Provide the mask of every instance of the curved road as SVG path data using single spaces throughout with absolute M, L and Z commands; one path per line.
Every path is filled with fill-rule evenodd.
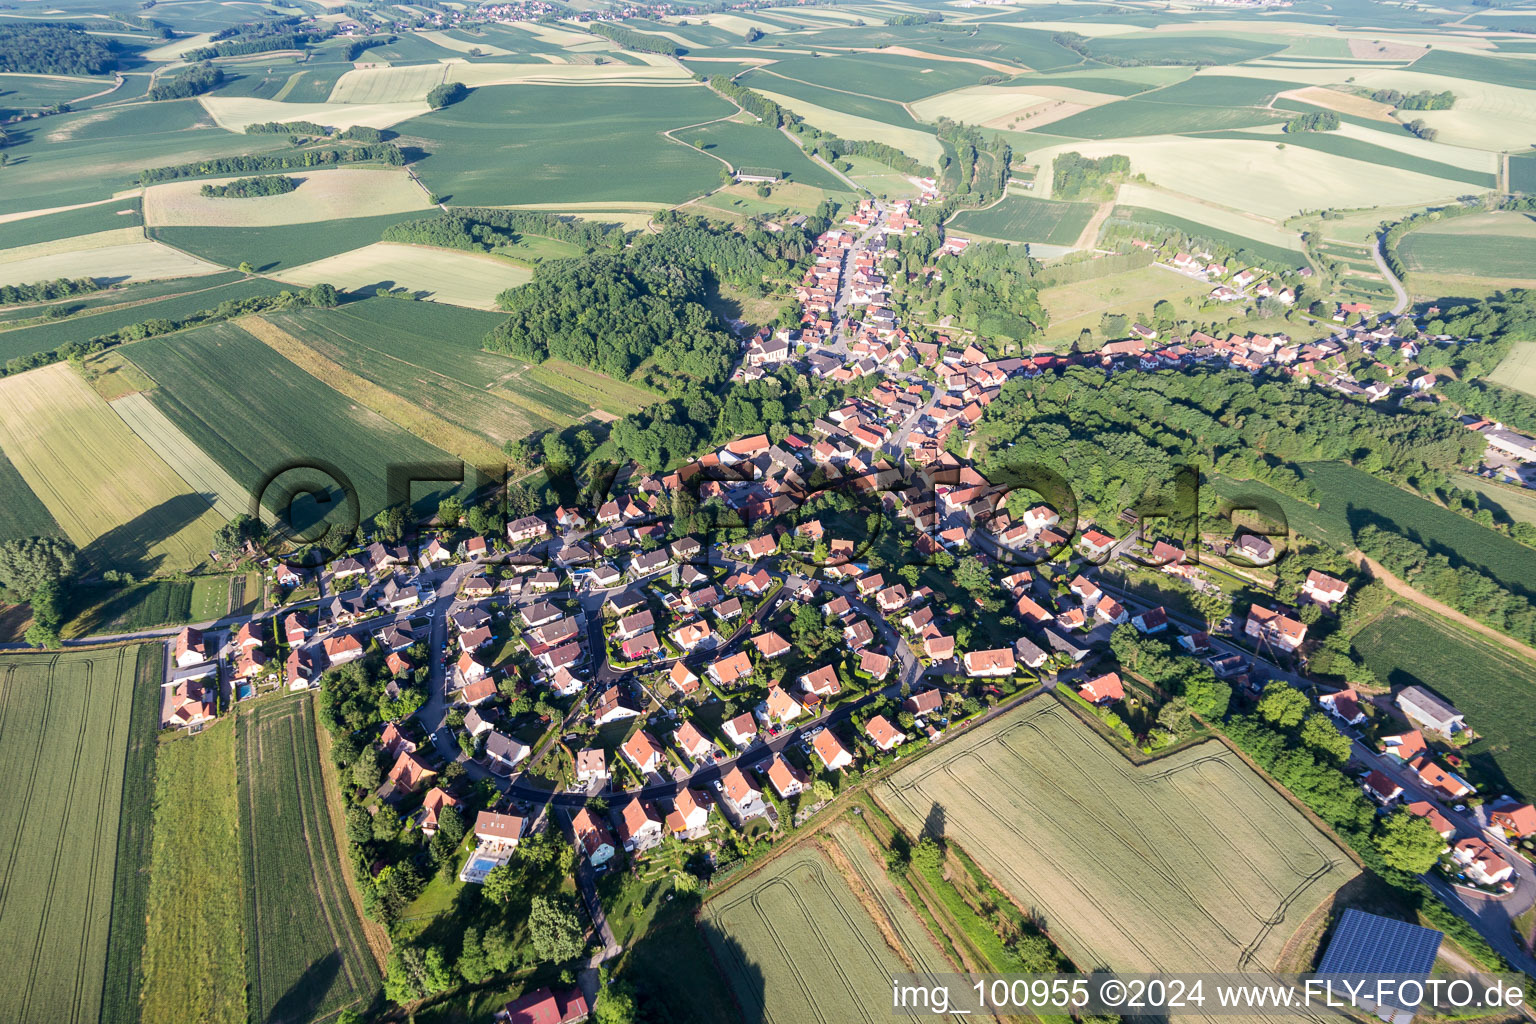
M 1371 255 L 1379 271 L 1393 290 L 1395 297 L 1395 303 L 1390 312 L 1394 316 L 1399 315 L 1405 311 L 1409 304 L 1410 300 L 1409 294 L 1401 282 L 1390 269 L 1386 263 L 1382 249 L 1382 237 L 1378 235 L 1371 249 Z

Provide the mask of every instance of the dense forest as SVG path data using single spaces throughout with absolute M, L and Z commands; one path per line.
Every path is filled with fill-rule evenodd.
M 216 198 L 247 198 L 282 195 L 296 190 L 299 184 L 298 180 L 281 174 L 253 177 L 245 177 L 223 184 L 204 184 L 199 191 L 202 196 Z
M 1283 129 L 1286 133 L 1293 133 L 1338 130 L 1341 122 L 1337 113 L 1330 111 L 1316 111 L 1298 116 L 1285 122 Z
M 687 51 L 666 37 L 639 32 L 611 22 L 595 21 L 584 24 L 583 28 L 587 31 L 614 41 L 624 48 L 644 52 L 650 52 L 673 56 L 679 56 Z
M 472 251 L 487 251 L 513 243 L 523 234 L 537 235 L 575 244 L 588 251 L 605 250 L 615 251 L 624 247 L 627 235 L 622 226 L 567 218 L 545 212 L 501 209 L 461 208 L 437 216 L 402 222 L 386 227 L 381 240 L 429 245 Z
M 99 290 L 99 285 L 90 277 L 76 279 L 60 278 L 48 281 L 25 284 L 0 286 L 0 305 L 8 305 L 49 301 Z
M 274 51 L 302 50 L 329 37 L 329 33 L 308 31 L 288 31 L 273 33 L 255 32 L 242 34 L 232 39 L 195 49 L 183 55 L 187 60 L 204 61 L 225 57 L 249 55 Z
M 215 158 L 191 163 L 146 169 L 140 172 L 138 182 L 144 184 L 189 178 L 239 174 L 252 174 L 333 166 L 345 163 L 375 162 L 402 166 L 406 159 L 395 145 L 386 143 L 347 148 L 304 149 L 286 153 L 247 155 Z
M 1112 154 L 1097 158 L 1087 158 L 1074 151 L 1061 153 L 1055 157 L 1053 165 L 1052 198 L 1069 199 L 1097 195 L 1104 192 L 1112 175 L 1129 173 L 1131 163 L 1126 155 Z
M 162 100 L 183 99 L 203 94 L 220 86 L 224 80 L 224 71 L 207 62 L 196 66 L 172 79 L 149 89 L 148 98 L 157 101 Z
M 117 70 L 118 62 L 115 45 L 111 42 L 89 34 L 79 25 L 61 23 L 0 21 L 0 72 L 67 75 L 101 75 Z

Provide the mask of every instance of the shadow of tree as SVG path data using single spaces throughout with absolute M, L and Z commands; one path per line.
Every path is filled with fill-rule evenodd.
M 167 500 L 99 536 L 82 550 L 82 559 L 95 573 L 107 569 L 127 570 L 138 576 L 148 575 L 163 567 L 164 556 L 150 554 L 151 547 L 185 528 L 209 511 L 210 505 L 206 499 L 196 494 L 182 494 Z M 211 534 L 205 541 L 211 545 Z
M 266 1018 L 266 1024 L 306 1024 L 314 1018 L 333 985 L 341 969 L 340 953 L 333 950 L 320 959 L 311 963 L 296 982 L 273 1005 L 271 1011 Z
M 922 833 L 924 837 L 931 838 L 942 845 L 945 839 L 946 819 L 945 809 L 936 800 L 931 806 L 925 818 Z

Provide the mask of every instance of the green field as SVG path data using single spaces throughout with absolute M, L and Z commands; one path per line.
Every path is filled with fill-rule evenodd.
M 272 473 L 300 462 L 323 460 L 340 470 L 354 485 L 364 518 L 386 506 L 386 467 L 402 463 L 442 463 L 452 461 L 446 454 L 376 414 L 357 406 L 235 325 L 227 323 L 137 343 L 125 349 L 131 360 L 160 384 L 150 395 L 155 405 L 242 486 L 254 490 Z
M 1509 178 L 1508 187 L 1513 191 L 1536 193 L 1536 153 L 1527 152 L 1509 156 Z
M 1516 342 L 1506 357 L 1489 377 L 1490 381 L 1536 396 L 1536 342 Z
M 1407 234 L 1398 242 L 1397 251 L 1410 271 L 1506 278 L 1536 277 L 1536 219 L 1524 214 L 1474 214 L 1441 221 Z
M 77 605 L 75 614 L 64 630 L 66 636 L 77 637 L 95 633 L 114 634 L 197 621 L 192 613 L 194 589 L 193 582 L 156 580 L 122 587 L 79 587 L 73 596 Z
M 137 999 L 133 976 L 143 915 L 142 889 L 135 876 L 143 852 L 121 842 L 124 831 L 139 836 L 151 809 L 139 778 L 145 767 L 143 746 L 130 759 L 130 726 L 142 729 L 144 701 L 157 701 L 162 647 L 151 644 L 143 661 L 138 648 L 0 657 L 0 755 L 8 782 L 3 808 L 6 826 L 0 836 L 0 945 L 13 976 L 8 995 L 0 996 L 0 1018 L 19 1024 L 28 1022 L 131 1020 Z
M 1304 256 L 1298 251 L 1262 242 L 1183 218 L 1140 207 L 1128 206 L 1116 206 L 1107 224 L 1117 221 L 1161 227 L 1179 231 L 1190 237 L 1204 238 L 1278 262 L 1291 265 L 1304 265 Z
M 63 531 L 45 505 L 26 483 L 4 452 L 0 450 L 0 541 L 37 536 L 63 536 Z
M 1536 65 L 1529 61 L 1515 58 L 1476 55 L 1465 52 L 1434 49 L 1413 63 L 1412 72 L 1437 75 L 1526 89 L 1536 89 Z
M 1092 218 L 1095 208 L 1093 203 L 1063 202 L 1010 194 L 997 204 L 984 210 L 962 211 L 949 225 L 951 231 L 961 234 L 971 233 L 994 239 L 1016 242 L 1037 242 L 1058 245 L 1072 245 Z
M 963 850 L 1036 921 L 1075 964 L 1124 971 L 1238 971 L 1272 969 L 1296 927 L 1358 871 L 1348 857 L 1234 753 L 1214 740 L 1190 747 L 1146 765 L 1134 766 L 1058 702 L 1045 697 L 980 726 L 893 775 L 874 790 L 877 800 L 909 835 L 935 833 Z
M 1457 477 L 1458 484 L 1476 491 L 1481 497 L 1480 506 L 1492 509 L 1496 515 L 1514 522 L 1525 522 L 1536 524 L 1536 491 L 1471 475 Z
M 1266 107 L 1277 93 L 1297 84 L 1280 81 L 1224 76 L 1200 76 L 1085 111 L 1049 125 L 1050 134 L 1087 139 L 1101 139 L 1175 133 L 1204 132 L 1269 124 L 1285 119 L 1286 115 Z
M 143 168 L 183 163 L 210 157 L 269 151 L 289 146 L 286 137 L 278 135 L 233 135 L 218 128 L 195 99 L 102 108 L 40 119 L 9 130 L 15 141 L 6 147 L 11 162 L 5 169 L 5 189 L 0 194 L 0 213 L 50 208 L 105 199 L 130 186 Z
M 1437 617 L 1398 603 L 1354 637 L 1353 642 L 1378 680 L 1393 686 L 1424 685 L 1452 702 L 1465 716 L 1470 727 L 1482 737 L 1462 753 L 1485 779 L 1503 780 L 1526 800 L 1536 799 L 1536 716 L 1513 712 L 1536 703 L 1536 665 L 1511 651 L 1464 632 Z
M 10 307 L 0 311 L 0 328 L 9 329 L 7 326 L 37 319 L 42 311 L 57 309 L 62 311 L 56 315 L 82 316 L 99 312 L 109 307 L 142 303 L 170 296 L 217 287 L 240 280 L 244 276 L 235 271 L 191 277 L 126 283 L 77 296 L 50 302 Z
M 683 86 L 496 86 L 476 89 L 462 102 L 396 126 L 406 142 L 418 138 L 428 155 L 415 164 L 427 186 L 456 205 L 501 205 L 529 203 L 584 203 L 604 200 L 677 203 L 719 185 L 719 163 L 663 137 L 660 132 L 731 114 L 730 105 L 708 89 Z
M 706 902 L 700 924 L 745 1019 L 767 1022 L 870 1020 L 870 1007 L 884 999 L 882 1014 L 889 1014 L 890 974 L 912 969 L 888 946 L 886 938 L 833 860 L 806 842 Z M 922 970 L 951 970 L 911 911 L 896 897 L 892 904 L 904 914 L 903 955 L 914 959 Z M 883 888 L 891 886 L 882 871 L 869 877 Z M 845 849 L 855 856 L 868 857 L 852 844 Z M 890 1018 L 918 1020 L 915 1013 Z
M 258 271 L 265 272 L 302 265 L 379 241 L 385 228 L 399 222 L 423 216 L 417 211 L 299 224 L 256 227 L 201 227 L 175 226 L 152 228 L 149 233 L 151 237 L 220 265 L 233 267 L 247 261 Z
M 240 713 L 237 720 L 241 854 L 245 884 L 246 963 L 252 1024 L 315 1019 L 348 1007 L 363 1012 L 373 1002 L 381 981 L 347 891 L 344 865 L 336 851 L 327 810 L 311 699 L 308 695 Z
M 773 65 L 767 70 L 755 70 L 742 77 L 741 84 L 760 90 L 800 99 L 817 106 L 906 128 L 930 129 L 916 121 L 906 108 L 895 101 L 822 86 L 788 77 L 778 72 L 779 65 Z
M 144 979 L 141 1024 L 179 1024 L 194 1020 L 209 1024 L 247 1024 L 245 973 L 242 967 L 242 884 L 237 850 L 240 843 L 235 722 L 220 720 L 195 737 L 181 737 L 164 744 L 159 752 L 155 786 L 154 842 L 149 864 L 147 932 L 143 960 Z
M 182 279 L 172 284 L 158 283 L 162 288 L 175 287 L 176 293 L 163 298 L 140 301 L 129 299 L 127 304 L 97 312 L 88 310 L 76 316 L 0 332 L 0 362 L 30 354 L 51 352 L 70 341 L 84 343 L 129 325 L 156 319 L 178 320 L 200 311 L 217 307 L 221 302 L 277 294 L 289 286 L 263 279 L 245 279 L 236 274 L 197 278 Z
M 1096 38 L 1088 42 L 1089 55 L 1134 59 L 1155 63 L 1162 59 L 1193 60 L 1218 64 L 1236 64 L 1278 52 L 1288 44 L 1282 39 L 1245 38 L 1232 35 L 1201 35 L 1190 33 L 1167 34 L 1158 33 Z
M 6 222 L 0 237 L 7 248 L 33 244 L 141 224 L 142 220 L 140 198 L 135 197 L 56 213 Z
M 796 144 L 775 128 L 761 124 L 746 124 L 734 121 L 721 121 L 675 133 L 675 137 L 731 164 L 733 168 L 773 168 L 792 181 L 836 191 L 843 191 L 847 186 L 809 158 Z
M 1243 493 L 1258 493 L 1277 501 L 1287 518 L 1291 529 L 1346 552 L 1354 548 L 1354 531 L 1373 522 L 1447 554 L 1455 565 L 1468 564 L 1517 593 L 1530 593 L 1536 576 L 1536 551 L 1460 515 L 1343 463 L 1319 462 L 1301 465 L 1302 475 L 1320 494 L 1320 507 L 1314 509 L 1261 484 L 1215 477 L 1214 484 L 1224 498 Z
M 111 87 L 114 80 L 110 77 L 92 78 L 56 77 L 4 74 L 0 72 L 0 120 L 7 120 L 14 116 L 48 108 L 58 104 L 67 104 L 76 99 Z
M 904 55 L 866 53 L 815 57 L 790 57 L 771 65 L 772 72 L 813 85 L 901 102 L 908 102 L 938 93 L 977 84 L 980 78 L 992 72 L 980 65 L 954 61 L 939 61 Z

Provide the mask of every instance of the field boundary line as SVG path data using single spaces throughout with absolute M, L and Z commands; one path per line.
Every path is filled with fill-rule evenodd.
M 1536 662 L 1536 650 L 1501 632 L 1466 615 L 1415 589 L 1362 551 L 1356 550 L 1348 556 L 1358 566 L 1362 564 L 1394 594 L 1482 638 L 1507 648 L 1528 660 Z

